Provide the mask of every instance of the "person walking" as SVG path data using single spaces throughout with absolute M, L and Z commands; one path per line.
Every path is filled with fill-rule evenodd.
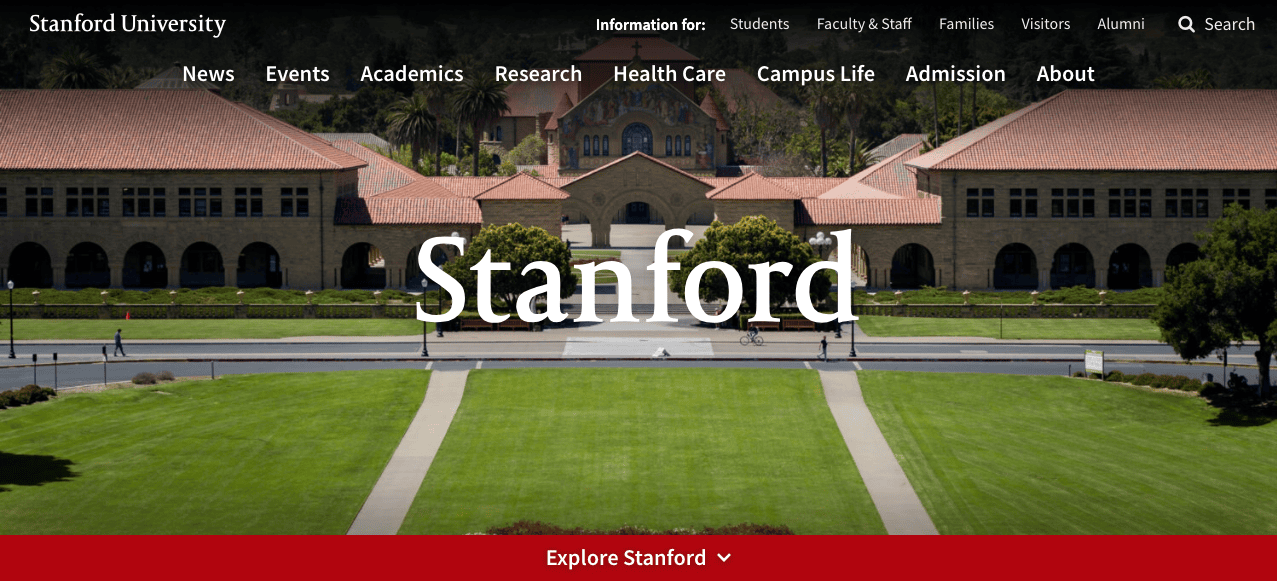
M 121 338 L 122 329 L 118 329 L 114 336 L 115 346 L 115 352 L 117 356 L 127 356 L 124 352 L 122 345 L 122 336 Z
M 822 362 L 827 360 L 827 336 L 822 336 L 820 343 L 820 349 L 819 358 Z

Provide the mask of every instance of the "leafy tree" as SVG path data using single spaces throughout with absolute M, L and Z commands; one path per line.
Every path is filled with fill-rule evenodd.
M 432 147 L 435 159 L 434 175 L 442 175 L 441 156 L 442 151 L 441 140 L 444 117 L 449 111 L 447 97 L 452 89 L 451 84 L 443 81 L 422 83 L 420 94 L 424 95 L 428 110 L 435 120 L 434 126 L 435 134 Z M 436 31 L 432 27 L 432 34 Z
M 842 105 L 839 94 L 839 90 L 834 82 L 821 82 L 811 85 L 809 92 L 809 98 L 816 125 L 819 129 L 821 158 L 820 169 L 820 177 L 828 177 L 828 155 L 827 134 L 832 131 L 836 131 L 840 121 Z
M 516 165 L 539 165 L 546 152 L 546 143 L 537 135 L 533 133 L 520 142 L 520 143 L 510 150 L 507 160 Z
M 1180 356 L 1189 360 L 1202 358 L 1230 345 L 1240 345 L 1243 340 L 1258 341 L 1255 355 L 1259 372 L 1261 397 L 1271 395 L 1269 368 L 1272 355 L 1277 345 L 1277 211 L 1243 210 L 1235 204 L 1225 209 L 1224 216 L 1214 222 L 1210 231 L 1203 234 L 1202 259 L 1169 270 L 1164 298 L 1153 315 L 1154 322 L 1160 327 L 1163 340 L 1171 345 Z
M 570 267 L 571 253 L 565 242 L 541 228 L 512 223 L 486 226 L 471 240 L 463 255 L 445 264 L 443 270 L 459 282 L 469 296 L 477 296 L 477 273 L 470 269 L 481 260 L 487 251 L 492 250 L 492 262 L 509 262 L 512 268 L 507 271 L 494 271 L 492 275 L 492 294 L 513 311 L 517 297 L 524 292 L 547 283 L 545 273 L 534 269 L 525 276 L 521 274 L 526 265 L 536 261 L 546 261 L 558 268 L 562 292 L 560 298 L 568 298 L 574 294 L 578 276 Z
M 741 277 L 744 284 L 742 299 L 750 311 L 757 311 L 756 297 L 757 271 L 748 268 L 751 264 L 786 262 L 793 266 L 789 276 L 774 272 L 769 274 L 769 303 L 772 308 L 794 300 L 798 278 L 803 270 L 819 260 L 810 245 L 769 218 L 762 216 L 747 216 L 735 224 L 729 225 L 714 221 L 690 252 L 679 256 L 680 270 L 670 273 L 670 289 L 686 300 L 685 286 L 692 269 L 705 262 L 718 261 L 731 265 Z M 717 269 L 709 269 L 701 280 L 700 299 L 704 301 L 726 300 L 729 295 L 726 275 Z M 813 303 L 827 299 L 831 286 L 827 271 L 821 270 L 813 278 L 811 288 Z
M 472 130 L 473 152 L 479 151 L 480 130 L 510 110 L 507 103 L 506 85 L 496 80 L 492 74 L 480 73 L 465 80 L 453 94 L 453 109 L 459 120 L 470 123 Z M 479 175 L 479 157 L 473 157 L 473 168 L 472 175 Z
M 411 96 L 402 98 L 387 116 L 387 134 L 395 144 L 409 144 L 411 148 L 411 163 L 409 167 L 416 168 L 420 162 L 423 143 L 435 132 L 437 121 L 431 112 L 427 98 L 418 92 Z
M 103 88 L 106 84 L 106 73 L 96 57 L 84 51 L 67 51 L 49 61 L 42 71 L 41 87 L 47 89 L 92 89 Z

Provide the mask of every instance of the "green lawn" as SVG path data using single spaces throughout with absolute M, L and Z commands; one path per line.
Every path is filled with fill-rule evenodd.
M 0 534 L 345 534 L 422 401 L 429 372 L 413 370 L 230 376 L 214 381 L 192 381 L 98 393 L 62 395 L 51 402 L 0 411 Z
M 1277 506 L 1270 502 L 1277 477 L 1277 423 L 1247 427 L 1213 425 L 1218 413 L 1201 399 L 1147 392 L 1089 380 L 1049 377 L 863 371 L 858 373 L 868 406 L 940 532 L 951 534 L 1277 534 Z
M 1159 340 L 1158 328 L 1148 319 L 1041 319 L 1011 318 L 1003 319 L 1001 335 L 998 318 L 942 318 L 861 316 L 857 323 L 871 336 L 890 337 L 905 337 L 954 336 L 1017 339 L 1083 339 L 1106 340 Z
M 715 526 L 747 522 L 789 525 L 798 533 L 884 533 L 884 529 L 824 399 L 817 374 L 811 371 L 740 369 L 523 369 L 472 371 L 459 411 L 400 532 L 464 534 L 527 518 L 567 526 L 613 528 L 626 524 L 655 528 Z
M 25 319 L 15 321 L 15 337 L 19 340 L 37 340 L 80 339 L 110 341 L 116 330 L 121 328 L 123 340 L 206 339 L 268 339 L 307 336 L 386 336 L 421 335 L 422 323 L 414 319 L 192 319 L 172 320 L 162 319 L 104 320 L 90 319 L 36 320 Z M 432 332 L 435 324 L 429 323 L 429 328 Z

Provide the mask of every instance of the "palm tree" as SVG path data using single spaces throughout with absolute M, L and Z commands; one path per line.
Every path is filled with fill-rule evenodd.
M 408 142 L 411 146 L 411 166 L 413 170 L 417 170 L 421 157 L 422 145 L 436 129 L 437 121 L 430 111 L 428 99 L 420 93 L 415 93 L 411 96 L 402 98 L 394 107 L 387 117 L 389 123 L 387 131 L 389 138 L 398 145 Z
M 453 94 L 453 109 L 459 121 L 467 122 L 471 125 L 473 136 L 473 175 L 478 176 L 480 129 L 511 110 L 507 104 L 506 84 L 497 81 L 491 74 L 482 73 L 466 79 Z
M 48 62 L 42 73 L 41 87 L 48 89 L 93 89 L 105 87 L 106 75 L 96 57 L 84 51 L 68 51 Z
M 831 83 L 822 82 L 813 84 L 810 91 L 810 97 L 816 124 L 820 129 L 821 149 L 821 177 L 828 177 L 828 158 L 827 133 L 837 128 L 839 121 L 839 107 L 836 87 Z
M 435 135 L 432 150 L 435 160 L 435 168 L 434 175 L 441 175 L 441 134 L 443 127 L 443 117 L 448 111 L 447 97 L 452 87 L 441 80 L 424 84 L 421 94 L 425 97 L 430 114 L 434 117 Z
M 856 157 L 858 152 L 857 143 L 857 137 L 858 127 L 864 111 L 864 99 L 856 93 L 854 86 L 846 86 L 841 90 L 840 111 L 849 131 L 849 175 L 853 175 L 868 165 L 858 165 Z

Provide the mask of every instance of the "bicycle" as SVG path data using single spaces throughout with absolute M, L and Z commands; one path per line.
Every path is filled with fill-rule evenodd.
M 764 341 L 760 333 L 755 332 L 753 333 L 748 333 L 740 338 L 740 344 L 743 346 L 752 344 L 758 346 L 763 346 Z

